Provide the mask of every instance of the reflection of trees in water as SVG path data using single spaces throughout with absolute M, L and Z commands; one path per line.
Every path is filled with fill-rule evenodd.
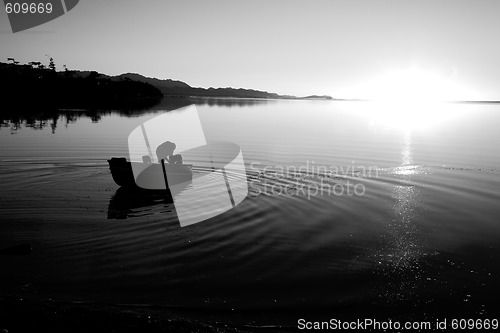
M 63 120 L 66 127 L 70 124 L 75 123 L 81 118 L 90 118 L 93 123 L 97 123 L 101 121 L 102 117 L 113 115 L 117 115 L 129 117 L 137 117 L 153 112 L 151 111 L 172 110 L 194 104 L 199 105 L 231 107 L 239 107 L 260 105 L 275 102 L 274 100 L 258 99 L 233 99 L 227 98 L 223 99 L 209 98 L 165 98 L 158 104 L 153 107 L 135 109 L 107 110 L 46 110 L 38 112 L 15 110 L 3 115 L 3 119 L 0 125 L 0 129 L 5 128 L 10 128 L 11 132 L 14 133 L 23 128 L 30 128 L 36 130 L 40 130 L 50 126 L 53 135 L 55 133 L 58 125 L 58 121 Z
M 52 133 L 55 134 L 59 122 L 62 118 L 66 127 L 70 124 L 75 123 L 82 118 L 89 118 L 93 123 L 97 123 L 101 121 L 102 117 L 114 115 L 118 115 L 128 117 L 138 117 L 159 110 L 171 110 L 192 104 L 191 100 L 184 98 L 177 98 L 175 99 L 166 99 L 159 104 L 152 107 L 134 109 L 134 108 L 107 110 L 81 110 L 63 109 L 27 110 L 21 110 L 11 109 L 7 112 L 3 111 L 1 115 L 0 129 L 5 128 L 9 128 L 13 134 L 23 128 L 31 128 L 36 130 L 43 129 L 50 125 Z
M 55 131 L 57 127 L 57 122 L 59 118 L 59 115 L 57 115 L 52 118 L 51 127 L 52 134 L 55 134 Z
M 23 128 L 30 128 L 36 130 L 40 130 L 46 128 L 50 124 L 51 129 L 53 134 L 54 134 L 57 127 L 57 123 L 60 115 L 58 114 L 42 114 L 38 115 L 34 115 L 22 116 L 22 115 L 11 117 L 7 119 L 2 120 L 0 124 L 0 128 L 9 128 L 13 133 Z
M 23 128 L 30 128 L 36 130 L 41 130 L 45 128 L 50 125 L 53 135 L 57 127 L 57 123 L 60 115 L 56 115 L 49 117 L 34 116 L 26 117 L 17 117 L 1 121 L 0 128 L 9 128 L 12 134 L 19 130 Z
M 36 130 L 41 130 L 49 126 L 50 126 L 52 134 L 55 134 L 59 120 L 64 119 L 64 124 L 66 128 L 69 124 L 76 123 L 81 118 L 90 118 L 93 123 L 98 123 L 102 118 L 103 114 L 110 115 L 112 112 L 85 112 L 81 111 L 77 112 L 73 111 L 59 111 L 52 114 L 48 114 L 40 113 L 42 114 L 24 116 L 22 115 L 17 116 L 4 120 L 0 124 L 0 128 L 9 128 L 11 132 L 15 132 L 23 128 L 30 128 Z
M 213 106 L 234 107 L 240 107 L 261 105 L 271 103 L 276 103 L 278 100 L 262 99 L 257 99 L 235 98 L 206 98 L 196 97 L 190 99 L 197 105 L 207 105 L 211 107 Z

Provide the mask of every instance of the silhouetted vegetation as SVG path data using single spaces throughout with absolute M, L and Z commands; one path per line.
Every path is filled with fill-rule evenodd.
M 56 65 L 51 57 L 48 68 L 38 61 L 20 65 L 13 58 L 9 58 L 10 64 L 0 62 L 0 97 L 3 105 L 1 109 L 3 114 L 9 109 L 13 108 L 17 110 L 29 108 L 38 110 L 43 109 L 78 108 L 95 109 L 133 109 L 149 107 L 154 105 L 160 101 L 163 95 L 156 87 L 144 82 L 139 82 L 126 78 L 115 80 L 95 72 L 81 72 L 65 70 L 61 72 L 56 72 Z
M 54 59 L 50 56 L 48 66 L 36 60 L 22 65 L 13 58 L 7 58 L 8 63 L 0 63 L 0 97 L 4 106 L 0 114 L 5 115 L 7 111 L 17 114 L 22 110 L 24 114 L 38 112 L 42 110 L 73 109 L 107 109 L 132 110 L 149 108 L 160 102 L 164 96 L 173 97 L 181 97 L 249 99 L 299 99 L 295 97 L 251 89 L 219 88 L 200 88 L 192 87 L 182 81 L 162 80 L 129 73 L 111 77 L 94 71 L 69 71 L 66 65 L 62 66 L 63 70 L 57 73 Z M 332 99 L 328 96 L 310 96 L 305 99 Z M 209 100 L 204 102 L 210 105 L 219 105 L 220 101 Z M 234 105 L 232 101 L 223 103 L 229 106 Z M 242 102 L 247 105 L 255 102 Z
M 36 60 L 22 65 L 13 58 L 7 58 L 8 63 L 0 63 L 0 95 L 2 106 L 0 110 L 0 129 L 9 129 L 13 135 L 21 128 L 43 129 L 50 126 L 53 134 L 61 122 L 66 126 L 82 117 L 89 118 L 94 122 L 99 122 L 102 116 L 114 113 L 131 117 L 138 116 L 151 111 L 153 107 L 158 110 L 172 110 L 192 104 L 214 106 L 239 107 L 271 102 L 271 99 L 296 98 L 292 96 L 284 96 L 257 90 L 226 88 L 194 88 L 180 81 L 146 78 L 138 74 L 128 74 L 112 77 L 93 71 L 70 71 L 65 64 L 58 73 L 54 59 L 50 56 L 48 66 Z M 308 98 L 328 99 L 328 96 L 309 96 Z

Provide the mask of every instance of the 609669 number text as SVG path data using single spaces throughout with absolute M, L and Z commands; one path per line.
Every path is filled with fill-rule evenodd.
M 6 3 L 5 8 L 7 15 L 12 13 L 17 14 L 23 13 L 21 14 L 41 14 L 45 13 L 50 14 L 53 9 L 52 3 L 48 2 L 49 3 L 20 3 L 14 2 L 16 3 Z

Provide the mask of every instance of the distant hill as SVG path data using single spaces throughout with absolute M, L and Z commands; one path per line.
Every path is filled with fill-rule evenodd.
M 165 79 L 163 80 L 155 78 L 150 78 L 134 73 L 127 73 L 123 74 L 113 77 L 116 79 L 123 79 L 127 78 L 135 81 L 144 82 L 152 85 L 156 87 L 165 95 L 169 95 L 169 92 L 182 91 L 189 89 L 193 89 L 189 85 L 183 82 L 169 79 Z
M 90 76 L 98 77 L 100 79 L 107 79 L 119 82 L 124 81 L 128 81 L 144 83 L 152 86 L 158 89 L 164 96 L 179 97 L 190 97 L 188 96 L 199 97 L 226 98 L 246 98 L 281 99 L 310 99 L 331 100 L 332 97 L 324 95 L 323 96 L 315 95 L 304 97 L 299 97 L 287 95 L 281 95 L 259 90 L 227 87 L 225 88 L 208 88 L 192 87 L 186 83 L 178 80 L 153 78 L 147 77 L 137 73 L 126 73 L 115 76 L 110 76 L 92 71 L 73 71 L 62 72 L 65 76 L 75 78 L 87 78 Z
M 326 95 L 312 95 L 310 96 L 309 96 L 301 98 L 301 99 L 312 100 L 332 100 L 334 99 L 330 96 Z
M 329 96 L 319 96 L 315 95 L 302 98 L 288 95 L 281 95 L 274 93 L 252 89 L 234 88 L 229 87 L 223 88 L 215 88 L 211 87 L 207 89 L 196 87 L 192 87 L 184 82 L 168 79 L 161 80 L 161 79 L 147 77 L 134 73 L 128 73 L 113 77 L 116 79 L 122 79 L 127 78 L 135 81 L 144 82 L 152 85 L 159 89 L 165 96 L 185 96 L 208 97 L 249 98 L 285 99 L 333 99 Z

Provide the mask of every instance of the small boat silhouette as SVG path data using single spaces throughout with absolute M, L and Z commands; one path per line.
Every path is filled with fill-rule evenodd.
M 165 168 L 165 172 L 169 175 L 168 180 L 169 186 L 177 185 L 192 180 L 192 164 L 169 164 L 164 162 L 160 163 L 149 163 L 131 162 L 127 161 L 125 157 L 114 157 L 106 161 L 108 162 L 112 177 L 116 184 L 122 187 L 138 187 L 153 190 L 166 190 L 165 181 L 165 177 L 163 167 Z M 134 177 L 133 169 L 144 169 L 139 175 L 136 180 Z
M 187 226 L 216 216 L 235 207 L 245 199 L 248 193 L 248 188 L 245 164 L 240 146 L 236 143 L 224 141 L 207 142 L 195 105 L 162 114 L 141 124 L 130 133 L 128 138 L 129 160 L 123 157 L 109 159 L 108 161 L 112 176 L 116 184 L 140 193 L 145 196 L 159 192 L 172 199 L 181 226 Z M 173 152 L 178 148 L 178 154 Z
M 193 179 L 193 167 L 196 163 L 196 167 L 207 172 L 221 171 L 236 158 L 240 153 L 240 147 L 236 144 L 228 142 L 213 142 L 202 146 L 183 151 L 182 154 L 183 159 L 192 162 L 191 164 L 185 164 L 169 163 L 162 159 L 159 163 L 151 163 L 149 156 L 143 156 L 143 162 L 128 162 L 125 157 L 114 157 L 108 160 L 108 162 L 113 179 L 117 185 L 124 187 L 137 187 L 150 190 L 165 190 L 172 186 L 192 181 Z

